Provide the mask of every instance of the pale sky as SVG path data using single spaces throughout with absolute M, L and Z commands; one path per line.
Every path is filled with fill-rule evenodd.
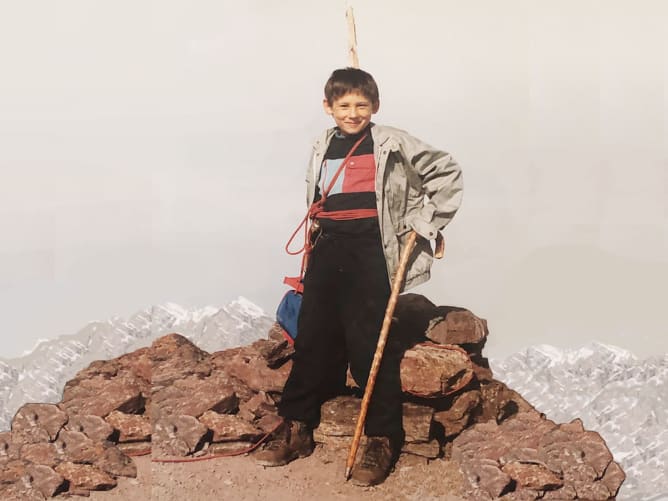
M 304 213 L 304 173 L 312 139 L 331 123 L 321 108 L 322 86 L 332 70 L 346 65 L 345 1 L 90 1 L 0 1 L 0 311 L 3 341 L 0 357 L 15 357 L 39 340 L 74 333 L 90 321 L 130 316 L 133 312 L 166 301 L 194 307 L 223 305 L 242 294 L 271 314 L 284 291 L 281 277 L 298 273 L 299 259 L 284 255 L 283 246 Z M 539 342 L 574 348 L 595 340 L 624 347 L 642 356 L 668 351 L 668 331 L 664 316 L 668 279 L 668 36 L 665 28 L 668 6 L 664 1 L 418 1 L 354 0 L 361 66 L 376 76 L 382 101 L 376 122 L 399 127 L 454 155 L 464 169 L 464 205 L 446 231 L 446 258 L 434 266 L 431 283 L 416 289 L 438 304 L 463 306 L 489 321 L 488 355 L 500 357 Z

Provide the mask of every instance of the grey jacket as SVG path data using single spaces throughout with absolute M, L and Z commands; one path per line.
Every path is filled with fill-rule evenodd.
M 371 129 L 374 146 L 374 155 L 377 170 L 375 188 L 381 234 L 390 282 L 394 277 L 399 261 L 401 249 L 411 229 L 421 236 L 410 259 L 403 290 L 407 290 L 429 280 L 433 254 L 429 240 L 436 238 L 437 232 L 450 222 L 462 201 L 462 175 L 460 167 L 448 153 L 433 148 L 402 130 L 391 127 L 372 124 Z M 306 177 L 307 187 L 307 205 L 313 202 L 323 159 L 335 129 L 331 127 L 315 143 Z

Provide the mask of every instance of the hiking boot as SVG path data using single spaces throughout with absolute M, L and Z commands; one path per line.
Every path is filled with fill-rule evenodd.
M 300 457 L 306 457 L 312 454 L 315 446 L 313 439 L 312 431 L 304 422 L 285 420 L 274 433 L 267 443 L 258 451 L 254 455 L 256 463 L 265 466 L 282 466 Z
M 393 444 L 389 437 L 381 436 L 369 436 L 360 462 L 354 469 L 352 473 L 352 480 L 355 485 L 362 486 L 370 486 L 382 483 L 388 476 L 394 464 L 398 450 Z

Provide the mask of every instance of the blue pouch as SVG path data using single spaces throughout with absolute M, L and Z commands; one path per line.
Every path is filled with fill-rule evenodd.
M 293 289 L 286 292 L 279 304 L 276 313 L 276 320 L 283 330 L 284 335 L 290 344 L 293 344 L 298 334 L 297 329 L 298 321 L 302 300 L 302 294 L 296 290 Z

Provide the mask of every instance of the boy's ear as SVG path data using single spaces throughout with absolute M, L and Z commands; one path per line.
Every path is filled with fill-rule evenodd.
M 325 112 L 330 115 L 333 115 L 333 110 L 328 101 L 325 97 L 323 100 L 323 107 Z
M 377 101 L 373 106 L 372 111 L 374 114 L 378 112 L 379 110 L 380 105 L 380 101 Z

